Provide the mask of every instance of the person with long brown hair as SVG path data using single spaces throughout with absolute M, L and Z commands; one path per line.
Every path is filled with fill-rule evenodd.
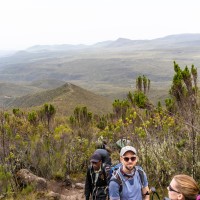
M 200 189 L 196 181 L 190 176 L 183 174 L 179 174 L 181 175 L 175 175 L 167 188 L 168 190 L 168 196 L 170 200 L 200 200 Z

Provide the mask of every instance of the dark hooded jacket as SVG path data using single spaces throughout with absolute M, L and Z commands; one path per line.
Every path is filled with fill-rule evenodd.
M 100 169 L 99 174 L 97 179 L 95 182 L 95 175 L 96 175 L 92 166 L 89 166 L 87 172 L 85 184 L 85 194 L 86 200 L 89 200 L 90 195 L 91 195 L 93 200 L 106 200 L 106 199 L 108 195 L 108 186 L 110 178 L 110 166 L 103 163 L 101 166 L 101 171 Z

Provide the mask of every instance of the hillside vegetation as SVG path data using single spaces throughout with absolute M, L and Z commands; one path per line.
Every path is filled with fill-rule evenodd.
M 200 145 L 200 135 L 199 100 L 197 78 L 198 78 L 197 69 L 194 65 L 182 69 L 175 61 L 174 64 L 174 74 L 170 90 L 169 98 L 165 99 L 165 105 L 162 105 L 159 101 L 155 107 L 149 100 L 146 94 L 151 92 L 150 81 L 146 76 L 140 76 L 136 78 L 137 86 L 133 91 L 129 92 L 123 100 L 115 99 L 112 104 L 112 110 L 102 114 L 106 105 L 104 101 L 95 103 L 99 113 L 95 113 L 88 108 L 93 105 L 91 99 L 96 101 L 99 97 L 78 87 L 68 83 L 54 90 L 50 90 L 42 94 L 48 96 L 51 101 L 40 106 L 29 109 L 18 108 L 14 108 L 10 111 L 1 110 L 0 115 L 0 139 L 1 143 L 0 150 L 0 193 L 7 195 L 8 199 L 19 199 L 35 192 L 34 185 L 31 185 L 22 190 L 16 178 L 16 174 L 20 169 L 25 168 L 37 175 L 46 179 L 50 180 L 54 179 L 66 182 L 68 176 L 73 181 L 84 181 L 85 172 L 89 163 L 90 157 L 98 144 L 105 140 L 112 150 L 112 160 L 114 161 L 119 159 L 118 149 L 116 143 L 119 140 L 130 140 L 132 145 L 136 147 L 140 159 L 139 163 L 144 169 L 148 176 L 150 186 L 154 186 L 161 191 L 161 195 L 166 193 L 166 188 L 172 176 L 179 173 L 183 173 L 191 175 L 200 183 L 200 153 L 198 148 Z M 73 112 L 69 115 L 64 111 L 65 107 L 70 106 L 68 100 L 72 94 L 76 105 L 79 97 L 81 102 L 85 99 L 90 105 L 78 105 L 74 108 Z M 66 104 L 60 103 L 62 97 Z
M 69 177 L 72 182 L 84 181 L 84 176 L 92 154 L 98 144 L 105 140 L 112 151 L 112 161 L 119 160 L 118 148 L 116 142 L 120 140 L 130 140 L 133 146 L 138 150 L 139 160 L 138 164 L 142 166 L 147 174 L 150 186 L 154 186 L 161 191 L 161 195 L 166 193 L 166 187 L 174 174 L 183 173 L 193 176 L 200 184 L 200 152 L 198 148 L 200 144 L 200 101 L 198 85 L 198 73 L 200 57 L 200 34 L 188 35 L 171 36 L 154 40 L 134 41 L 121 38 L 115 41 L 107 41 L 89 46 L 58 45 L 52 46 L 35 46 L 28 49 L 0 59 L 0 101 L 1 105 L 0 116 L 0 193 L 7 199 L 28 199 L 31 194 L 36 192 L 35 185 L 21 185 L 16 178 L 16 173 L 23 168 L 27 169 L 36 175 L 49 180 L 58 180 L 65 184 Z
M 87 106 L 89 110 L 93 112 L 94 113 L 101 114 L 105 114 L 112 111 L 112 101 L 102 96 L 98 95 L 74 85 L 69 83 L 67 83 L 57 88 L 50 90 L 45 90 L 45 91 L 29 95 L 24 95 L 26 96 L 19 97 L 13 100 L 7 101 L 5 105 L 8 108 L 25 108 L 30 110 L 37 106 L 41 106 L 46 103 L 48 103 L 53 104 L 56 108 L 57 112 L 61 115 L 71 115 L 73 112 L 76 106 Z

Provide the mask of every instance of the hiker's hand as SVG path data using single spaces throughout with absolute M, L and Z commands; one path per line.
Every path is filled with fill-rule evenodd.
M 143 198 L 143 200 L 149 200 L 150 198 L 150 191 L 148 187 L 148 186 L 144 188 L 142 188 Z

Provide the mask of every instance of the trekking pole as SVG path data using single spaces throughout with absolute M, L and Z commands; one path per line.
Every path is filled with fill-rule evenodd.
M 153 186 L 151 189 L 152 195 L 151 196 L 151 200 L 154 200 L 154 198 L 160 200 L 159 194 L 157 193 L 155 188 Z

